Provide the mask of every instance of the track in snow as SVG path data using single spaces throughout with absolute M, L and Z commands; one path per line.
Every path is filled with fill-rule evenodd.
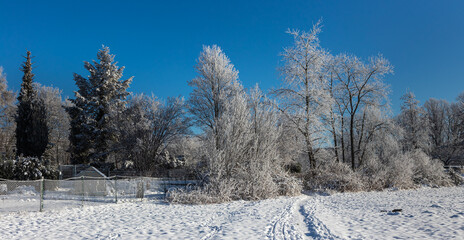
M 299 239 L 297 240 L 303 239 L 301 232 L 297 229 L 296 225 L 292 222 L 295 207 L 299 205 L 300 200 L 294 200 L 287 204 L 282 213 L 273 219 L 269 228 L 267 236 L 270 239 Z
M 333 234 L 323 222 L 315 216 L 315 212 L 318 205 L 318 199 L 311 198 L 307 200 L 304 204 L 300 204 L 299 208 L 299 212 L 304 218 L 304 222 L 309 232 L 304 235 L 310 239 L 327 239 L 332 240 L 341 239 L 341 238 Z
M 314 199 L 309 197 L 301 197 L 286 205 L 282 213 L 273 219 L 269 228 L 267 236 L 270 239 L 289 239 L 293 240 L 308 239 L 340 239 L 340 238 L 332 234 L 330 230 L 317 218 L 314 215 L 317 205 Z

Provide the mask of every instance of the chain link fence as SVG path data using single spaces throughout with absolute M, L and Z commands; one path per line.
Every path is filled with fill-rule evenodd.
M 35 211 L 42 211 L 55 209 L 92 206 L 104 204 L 137 201 L 147 199 L 162 200 L 169 189 L 176 188 L 183 188 L 196 184 L 196 180 L 191 180 L 176 178 L 125 177 L 116 176 L 108 178 L 84 177 L 78 177 L 61 180 L 50 180 L 46 179 L 30 181 L 20 181 L 0 179 L 0 212 Z

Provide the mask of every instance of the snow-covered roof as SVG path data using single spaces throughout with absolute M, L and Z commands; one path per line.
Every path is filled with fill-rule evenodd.
M 91 166 L 81 171 L 75 176 L 79 177 L 83 176 L 92 177 L 108 177 L 93 166 Z

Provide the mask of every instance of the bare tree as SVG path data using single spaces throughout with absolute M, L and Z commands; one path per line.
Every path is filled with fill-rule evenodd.
M 383 80 L 386 75 L 393 72 L 393 68 L 387 60 L 381 56 L 371 57 L 367 63 L 362 62 L 358 57 L 343 54 L 336 56 L 330 67 L 330 76 L 335 79 L 336 83 L 333 87 L 337 93 L 335 97 L 338 110 L 339 116 L 343 124 L 342 131 L 344 127 L 345 116 L 348 122 L 348 129 L 349 137 L 348 141 L 352 169 L 356 169 L 356 164 L 359 160 L 359 154 L 358 147 L 359 138 L 364 138 L 363 134 L 360 134 L 357 139 L 355 138 L 356 124 L 356 118 L 361 122 L 359 127 L 364 128 L 365 110 L 370 106 L 380 106 L 387 103 L 388 87 L 384 84 Z M 342 132 L 341 142 L 344 143 L 344 132 Z M 360 117 L 356 116 L 361 113 Z M 364 131 L 360 130 L 361 133 Z
M 155 97 L 151 97 L 144 95 L 135 95 L 130 98 L 127 108 L 123 114 L 126 118 L 120 124 L 120 130 L 122 133 L 121 146 L 120 150 L 126 158 L 132 160 L 136 169 L 142 172 L 152 170 L 160 164 L 157 160 L 159 155 L 172 141 L 189 133 L 190 121 L 185 115 L 185 110 L 183 98 L 170 98 L 165 102 L 158 101 Z
M 463 157 L 464 135 L 464 95 L 462 92 L 458 97 L 456 102 L 450 104 L 443 100 L 430 99 L 423 105 L 430 123 L 430 134 L 432 142 L 432 149 L 431 153 L 432 157 L 440 159 L 446 165 L 462 162 L 464 161 Z
M 329 131 L 332 135 L 334 152 L 337 162 L 340 162 L 340 160 L 344 163 L 346 162 L 345 139 L 345 132 L 346 128 L 345 123 L 345 114 L 347 110 L 347 105 L 342 104 L 344 98 L 343 93 L 338 85 L 336 72 L 332 70 L 336 63 L 334 57 L 330 56 L 329 60 L 327 63 L 329 71 L 328 75 L 329 83 L 329 91 L 331 96 L 333 100 L 333 104 L 330 109 L 330 113 L 325 120 L 329 127 Z
M 442 149 L 447 148 L 444 146 L 449 144 L 448 139 L 448 134 L 447 129 L 450 129 L 447 125 L 450 111 L 450 105 L 447 101 L 431 98 L 426 101 L 423 106 L 423 110 L 427 119 L 428 124 L 429 128 L 429 134 L 431 146 L 431 153 L 432 157 L 437 158 L 444 160 L 445 156 L 441 156 Z

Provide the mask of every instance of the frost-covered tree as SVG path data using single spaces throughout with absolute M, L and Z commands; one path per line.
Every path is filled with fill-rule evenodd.
M 225 110 L 218 122 L 218 132 L 219 134 L 217 138 L 210 136 L 208 142 L 213 146 L 218 146 L 213 142 L 218 138 L 220 142 L 220 148 L 216 149 L 212 147 L 210 149 L 214 154 L 209 154 L 210 174 L 219 178 L 226 179 L 236 178 L 245 180 L 246 179 L 251 180 L 250 184 L 259 184 L 255 178 L 259 177 L 264 180 L 263 174 L 271 178 L 273 170 L 270 168 L 283 169 L 276 161 L 278 160 L 277 142 L 281 131 L 278 125 L 278 115 L 275 109 L 257 86 L 252 90 L 248 96 L 240 84 L 237 82 L 233 85 L 235 94 L 225 106 Z
M 70 137 L 73 162 L 88 162 L 88 157 L 97 162 L 105 162 L 117 143 L 120 136 L 116 130 L 115 121 L 117 115 L 123 112 L 125 105 L 125 100 L 129 93 L 127 89 L 132 80 L 132 77 L 126 80 L 121 80 L 123 73 L 124 67 L 118 67 L 114 61 L 114 55 L 110 54 L 109 47 L 103 47 L 97 54 L 98 61 L 93 61 L 93 64 L 88 62 L 84 62 L 84 66 L 91 74 L 86 78 L 74 73 L 74 79 L 79 90 L 75 92 L 75 98 L 70 101 L 75 105 L 68 109 L 71 119 L 71 133 Z
M 356 148 L 355 150 L 358 154 L 359 165 L 361 165 L 374 155 L 377 158 L 387 161 L 393 154 L 384 152 L 392 152 L 391 147 L 392 145 L 396 147 L 398 145 L 397 141 L 399 137 L 400 132 L 391 118 L 389 108 L 386 106 L 381 107 L 377 106 L 369 106 L 363 110 L 363 113 L 357 116 L 355 130 L 355 139 L 357 139 Z M 395 148 L 394 152 L 397 153 Z
M 328 76 L 329 88 L 329 92 L 331 97 L 333 101 L 328 116 L 324 119 L 329 130 L 332 136 L 333 148 L 336 161 L 346 163 L 345 133 L 346 129 L 345 124 L 345 114 L 347 110 L 347 106 L 343 104 L 343 97 L 342 92 L 340 88 L 337 84 L 337 77 L 334 71 L 330 71 L 335 63 L 335 58 L 330 55 L 326 64 L 329 70 Z
M 3 72 L 3 69 L 0 65 L 0 149 L 2 156 L 10 159 L 14 157 L 15 133 L 15 121 L 14 116 L 16 112 L 16 107 L 14 103 L 15 99 L 15 94 L 10 90 L 8 88 L 6 76 Z
M 69 116 L 66 112 L 65 108 L 70 104 L 67 100 L 62 100 L 62 90 L 57 88 L 44 86 L 38 83 L 34 83 L 34 88 L 37 89 L 38 96 L 44 103 L 46 111 L 46 117 L 47 125 L 49 128 L 49 146 L 46 151 L 45 154 L 53 164 L 67 164 L 69 160 L 69 155 L 68 151 L 69 145 L 69 139 L 70 123 Z
M 212 47 L 204 47 L 196 67 L 200 76 L 188 83 L 194 88 L 189 100 L 190 110 L 198 126 L 204 130 L 201 139 L 200 155 L 202 159 L 203 167 L 199 169 L 202 174 L 204 180 L 200 188 L 187 193 L 175 192 L 170 194 L 169 199 L 176 202 L 218 202 L 239 199 L 261 199 L 278 195 L 295 194 L 300 188 L 286 175 L 280 162 L 278 144 L 281 133 L 281 129 L 279 125 L 279 115 L 276 109 L 257 87 L 248 95 L 238 80 L 238 72 L 217 45 Z
M 31 52 L 27 50 L 27 52 L 26 60 L 22 66 L 22 71 L 24 75 L 22 79 L 21 89 L 18 98 L 18 103 L 16 119 L 16 152 L 18 156 L 41 158 L 47 147 L 48 143 L 48 128 L 46 118 L 46 111 L 44 103 L 37 95 L 37 91 L 33 85 L 34 74 L 32 72 Z
M 191 113 L 196 124 L 205 131 L 211 131 L 216 137 L 218 133 L 217 121 L 224 111 L 225 105 L 233 95 L 232 85 L 238 80 L 238 72 L 219 46 L 214 45 L 212 46 L 204 46 L 195 66 L 198 76 L 188 83 L 193 89 L 188 100 L 189 108 L 189 112 Z M 216 141 L 218 145 L 220 141 Z
M 411 92 L 406 92 L 401 98 L 403 102 L 401 106 L 401 112 L 398 118 L 399 124 L 404 130 L 403 148 L 404 152 L 419 149 L 428 152 L 430 144 L 429 143 L 429 132 L 428 123 L 427 119 L 423 110 L 419 105 L 419 101 L 415 97 L 415 95 Z
M 231 180 L 238 171 L 236 170 L 246 168 L 245 163 L 249 157 L 250 149 L 249 142 L 251 137 L 250 132 L 251 126 L 249 121 L 250 115 L 247 104 L 248 104 L 246 96 L 242 86 L 236 81 L 232 86 L 234 89 L 235 94 L 230 98 L 228 102 L 223 105 L 223 111 L 220 118 L 218 118 L 216 124 L 217 128 L 217 132 L 208 132 L 206 143 L 207 149 L 207 159 L 210 177 L 212 182 L 223 183 L 227 180 Z
M 278 112 L 257 87 L 252 90 L 249 96 L 238 81 L 231 85 L 234 93 L 224 105 L 223 112 L 217 120 L 217 136 L 211 130 L 206 133 L 203 146 L 203 155 L 206 161 L 206 180 L 202 188 L 185 195 L 174 193 L 169 197 L 172 201 L 183 202 L 218 202 L 238 199 L 255 200 L 272 197 L 279 195 L 290 195 L 299 193 L 300 189 L 296 182 L 286 174 L 283 170 L 278 153 L 277 145 L 280 135 L 280 128 L 278 124 Z M 215 141 L 220 141 L 218 145 Z
M 346 125 L 348 136 L 346 141 L 342 130 L 341 142 L 345 144 L 350 155 L 351 166 L 354 170 L 359 162 L 359 151 L 357 151 L 360 134 L 357 138 L 356 135 L 356 126 L 363 127 L 364 114 L 368 107 L 373 106 L 381 106 L 387 103 L 388 88 L 384 83 L 384 77 L 393 72 L 393 68 L 390 64 L 389 61 L 381 56 L 371 57 L 367 63 L 354 56 L 342 54 L 335 57 L 331 64 L 329 73 L 336 81 L 334 88 L 337 93 L 335 96 L 338 107 L 339 118 L 343 121 L 348 123 L 342 125 Z M 362 122 L 357 124 L 357 120 Z
M 315 152 L 318 147 L 318 143 L 325 128 L 322 124 L 322 119 L 329 111 L 332 99 L 328 87 L 325 64 L 327 57 L 327 53 L 320 47 L 318 35 L 321 30 L 320 23 L 316 23 L 310 32 L 302 32 L 295 30 L 287 31 L 294 38 L 294 42 L 292 46 L 284 49 L 282 54 L 284 64 L 281 70 L 284 80 L 284 86 L 274 91 L 274 94 L 279 97 L 279 108 L 293 126 L 301 135 L 304 142 L 303 147 L 300 151 L 304 152 L 311 168 L 316 168 Z

